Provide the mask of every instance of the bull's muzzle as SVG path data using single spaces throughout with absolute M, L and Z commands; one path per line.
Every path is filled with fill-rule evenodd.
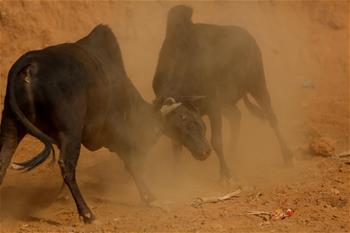
M 208 148 L 207 149 L 200 153 L 195 156 L 196 159 L 202 161 L 206 160 L 210 155 L 211 154 L 211 150 L 212 149 Z

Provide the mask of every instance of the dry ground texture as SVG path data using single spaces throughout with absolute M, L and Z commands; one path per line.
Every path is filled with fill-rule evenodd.
M 97 217 L 95 224 L 85 225 L 79 220 L 73 200 L 66 190 L 61 200 L 54 200 L 62 181 L 58 167 L 49 168 L 46 163 L 30 173 L 9 171 L 0 190 L 0 232 L 219 232 L 349 232 L 350 189 L 349 185 L 350 165 L 337 160 L 335 156 L 327 157 L 316 156 L 308 150 L 309 142 L 321 136 L 328 138 L 326 146 L 334 146 L 336 153 L 349 150 L 349 3 L 345 1 L 250 1 L 182 2 L 194 8 L 194 22 L 228 25 L 237 25 L 245 28 L 255 37 L 262 50 L 268 86 L 281 125 L 296 156 L 295 166 L 289 169 L 283 166 L 276 140 L 268 125 L 252 117 L 240 102 L 239 106 L 243 113 L 241 133 L 236 153 L 231 152 L 229 134 L 225 131 L 225 145 L 226 155 L 231 167 L 236 170 L 249 188 L 242 191 L 240 196 L 223 202 L 203 205 L 200 209 L 189 205 L 195 197 L 217 196 L 232 191 L 218 184 L 218 166 L 215 154 L 203 162 L 195 161 L 185 150 L 176 164 L 171 152 L 168 139 L 162 138 L 147 157 L 145 177 L 162 204 L 162 208 L 148 207 L 141 204 L 135 185 L 116 155 L 104 150 L 93 153 L 83 149 L 78 168 L 78 178 L 82 191 Z M 118 37 L 128 74 L 144 97 L 150 101 L 154 98 L 151 83 L 159 51 L 165 32 L 165 20 L 168 9 L 181 2 L 146 1 L 123 2 L 111 1 L 0 1 L 0 96 L 3 103 L 8 70 L 18 57 L 26 51 L 68 41 L 74 41 L 84 36 L 98 23 L 109 24 Z M 13 160 L 19 161 L 32 157 L 41 147 L 41 143 L 28 136 L 17 150 Z M 249 211 L 273 211 L 279 208 L 292 208 L 295 214 L 283 220 L 271 220 L 252 215 L 244 215 Z

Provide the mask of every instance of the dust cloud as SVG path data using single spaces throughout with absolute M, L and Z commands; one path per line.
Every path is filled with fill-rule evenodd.
M 305 135 L 310 128 L 316 128 L 321 133 L 337 138 L 341 148 L 346 148 L 349 142 L 348 81 L 348 4 L 344 2 L 255 1 L 181 2 L 120 2 L 116 1 L 88 2 L 0 1 L 1 24 L 0 53 L 1 96 L 3 100 L 5 92 L 7 71 L 17 58 L 26 51 L 64 42 L 77 40 L 86 35 L 97 24 L 101 23 L 109 25 L 115 33 L 122 51 L 125 67 L 129 77 L 146 100 L 150 103 L 154 98 L 151 84 L 155 70 L 161 45 L 165 36 L 166 18 L 169 9 L 179 3 L 194 7 L 193 22 L 223 25 L 237 25 L 247 30 L 256 40 L 262 52 L 267 85 L 272 99 L 272 104 L 282 129 L 292 150 L 297 154 L 297 148 L 304 143 Z M 162 137 L 149 154 L 144 165 L 146 180 L 150 188 L 160 200 L 187 201 L 196 196 L 222 192 L 223 188 L 219 183 L 219 164 L 214 152 L 205 162 L 195 161 L 185 148 L 178 159 L 173 156 L 169 139 Z M 250 186 L 267 186 L 276 182 L 287 183 L 297 179 L 298 168 L 286 168 L 282 166 L 282 158 L 276 138 L 268 124 L 257 119 L 250 115 L 240 101 L 238 105 L 243 114 L 238 145 L 235 149 L 231 148 L 230 138 L 227 121 L 224 128 L 224 141 L 225 155 L 230 167 Z M 82 149 L 77 175 L 83 192 L 89 201 L 103 199 L 132 205 L 139 203 L 138 193 L 132 179 L 125 170 L 121 160 L 116 155 L 104 150 L 93 152 Z M 50 187 L 52 195 L 58 190 L 61 180 L 60 174 L 56 168 L 51 172 L 47 172 L 48 167 L 43 166 L 29 176 L 9 171 L 3 185 L 4 189 L 17 183 L 23 185 L 19 192 L 25 193 L 31 185 Z M 20 160 L 31 157 L 40 145 L 34 140 L 29 138 L 22 143 L 13 159 Z M 314 89 L 308 89 L 303 85 L 307 81 L 315 85 Z M 3 192 L 3 198 L 11 197 L 11 189 Z M 325 97 L 323 93 L 328 93 L 329 97 Z M 16 202 L 8 198 L 9 203 Z

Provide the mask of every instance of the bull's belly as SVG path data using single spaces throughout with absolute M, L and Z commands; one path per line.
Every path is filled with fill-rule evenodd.
M 91 151 L 95 151 L 103 147 L 104 146 L 102 140 L 100 136 L 100 131 L 93 127 L 85 127 L 83 131 L 82 140 L 81 142 L 87 149 Z
M 106 111 L 102 112 L 99 112 L 99 114 L 91 115 L 89 116 L 84 125 L 83 131 L 82 134 L 82 144 L 88 149 L 92 151 L 98 150 L 99 149 L 103 147 L 105 143 L 104 142 L 106 136 L 104 130 L 106 122 L 107 116 Z
M 106 117 L 103 122 L 96 124 L 97 122 L 91 123 L 84 127 L 83 134 L 82 144 L 89 150 L 94 151 L 104 147 L 110 150 L 119 154 L 124 154 L 130 152 L 131 148 L 130 134 L 128 124 L 124 119 L 117 114 L 111 114 Z
M 229 106 L 235 105 L 243 96 L 244 95 L 244 91 L 238 91 L 240 92 L 232 91 L 233 92 L 227 91 L 219 91 L 218 98 L 219 104 L 224 107 Z
M 233 105 L 235 104 L 246 94 L 247 90 L 245 86 L 231 80 L 224 80 L 217 78 L 216 80 L 211 79 L 212 84 L 210 85 L 206 95 L 208 99 L 208 101 L 223 106 Z

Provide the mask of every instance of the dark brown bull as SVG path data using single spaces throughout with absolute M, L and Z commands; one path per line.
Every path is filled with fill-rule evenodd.
M 219 159 L 220 164 L 221 178 L 227 180 L 231 176 L 223 154 L 222 125 L 222 115 L 229 120 L 231 126 L 232 144 L 235 145 L 238 137 L 241 114 L 236 104 L 242 98 L 249 110 L 255 115 L 268 121 L 275 132 L 282 151 L 285 162 L 290 162 L 292 155 L 281 135 L 271 104 L 270 97 L 266 85 L 261 52 L 254 38 L 242 28 L 234 26 L 222 26 L 196 23 L 192 23 L 192 8 L 180 5 L 170 9 L 168 15 L 166 36 L 159 55 L 159 59 L 153 82 L 153 88 L 157 97 L 155 102 L 161 105 L 165 99 L 173 98 L 175 104 L 183 103 L 177 109 L 167 116 L 166 126 L 175 138 L 180 139 L 173 144 L 186 144 L 188 140 L 182 136 L 193 128 L 193 122 L 186 120 L 190 114 L 197 115 L 198 125 L 203 125 L 200 115 L 208 115 L 210 122 L 212 135 L 211 144 Z M 201 96 L 205 98 L 195 101 L 188 101 L 187 96 Z M 249 102 L 248 93 L 254 98 L 259 106 Z

